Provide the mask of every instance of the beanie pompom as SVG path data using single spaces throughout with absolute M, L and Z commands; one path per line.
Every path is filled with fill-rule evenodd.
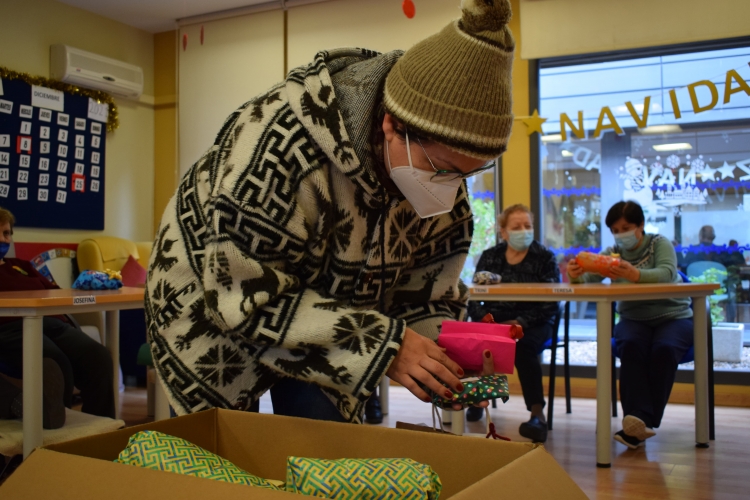
M 499 31 L 511 20 L 512 12 L 509 0 L 462 0 L 461 4 L 462 14 L 462 23 L 467 32 L 478 33 L 484 31 Z

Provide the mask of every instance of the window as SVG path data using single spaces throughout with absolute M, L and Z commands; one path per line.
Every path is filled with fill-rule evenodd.
M 662 234 L 674 243 L 681 269 L 699 280 L 706 266 L 689 266 L 696 261 L 710 261 L 727 268 L 727 276 L 722 278 L 727 290 L 726 299 L 716 306 L 724 320 L 750 323 L 750 86 L 750 42 L 745 40 L 711 46 L 652 49 L 642 54 L 633 53 L 539 61 L 539 114 L 547 119 L 539 146 L 543 243 L 565 261 L 583 250 L 596 252 L 613 244 L 613 237 L 603 222 L 608 209 L 618 201 L 631 199 L 640 202 L 646 214 L 646 232 Z

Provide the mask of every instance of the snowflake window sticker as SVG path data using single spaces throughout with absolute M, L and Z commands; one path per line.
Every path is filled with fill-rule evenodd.
M 672 154 L 667 158 L 666 162 L 667 166 L 671 169 L 674 169 L 680 166 L 681 162 L 680 158 L 677 154 Z
M 591 233 L 595 233 L 598 229 L 598 227 L 593 221 L 587 228 Z
M 586 218 L 587 214 L 587 210 L 585 206 L 581 205 L 575 207 L 574 211 L 574 215 L 575 219 L 579 221 L 583 221 Z
M 696 173 L 700 173 L 704 171 L 706 167 L 706 162 L 702 159 L 702 155 L 699 156 L 699 157 L 695 159 L 690 162 L 690 167 L 692 171 Z
M 657 161 L 652 164 L 651 165 L 651 175 L 654 177 L 659 177 L 663 174 L 664 170 L 664 166 L 658 161 Z

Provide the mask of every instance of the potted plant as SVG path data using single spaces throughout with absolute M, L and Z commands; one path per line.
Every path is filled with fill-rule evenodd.
M 714 361 L 721 361 L 737 363 L 742 362 L 742 356 L 744 324 L 725 322 L 726 316 L 725 304 L 732 298 L 727 294 L 727 271 L 715 268 L 705 270 L 701 275 L 690 278 L 692 283 L 720 283 L 720 288 L 715 291 L 713 295 L 709 296 L 710 313 L 712 325 Z

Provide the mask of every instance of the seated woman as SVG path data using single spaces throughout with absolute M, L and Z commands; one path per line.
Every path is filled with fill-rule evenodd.
M 646 439 L 655 435 L 654 428 L 659 428 L 674 381 L 678 363 L 693 343 L 693 322 L 689 298 L 641 301 L 623 301 L 618 303 L 617 308 L 621 318 L 614 331 L 617 354 L 621 361 L 620 376 L 620 393 L 623 411 L 623 429 L 615 434 L 614 439 L 632 449 L 641 446 Z M 605 249 L 602 254 L 620 254 L 621 264 L 611 269 L 609 277 L 615 282 L 650 283 L 678 283 L 682 281 L 676 269 L 677 259 L 673 244 L 663 236 L 644 233 L 645 216 L 640 205 L 632 201 L 616 203 L 608 212 L 605 221 L 615 238 L 615 246 Z M 575 261 L 570 261 L 567 270 L 572 282 L 599 282 L 604 276 L 585 272 Z
M 112 358 L 106 348 L 72 325 L 62 316 L 43 318 L 43 356 L 52 360 L 58 365 L 64 378 L 63 403 L 69 408 L 72 403 L 72 394 L 74 386 L 80 389 L 83 402 L 82 407 L 83 412 L 99 416 L 115 418 Z M 11 243 L 15 218 L 11 212 L 0 207 L 0 291 L 20 291 L 54 289 L 59 287 L 52 284 L 33 267 L 29 262 L 18 259 L 5 257 Z M 0 362 L 13 367 L 20 368 L 22 364 L 22 347 L 23 319 L 15 317 L 0 317 Z M 0 396 L 7 393 L 0 390 Z
M 521 424 L 519 431 L 521 435 L 536 442 L 546 442 L 547 428 L 543 409 L 545 405 L 542 380 L 542 371 L 539 356 L 545 342 L 551 337 L 554 319 L 559 307 L 558 302 L 482 302 L 470 301 L 467 312 L 473 321 L 479 321 L 490 312 L 497 323 L 518 324 L 523 328 L 524 336 L 516 345 L 515 363 L 527 408 L 531 413 L 530 421 Z M 476 267 L 476 271 L 488 271 L 501 276 L 503 283 L 525 283 L 560 282 L 560 273 L 554 254 L 533 239 L 533 216 L 528 207 L 518 204 L 505 209 L 499 218 L 499 229 L 504 242 L 484 251 Z M 482 413 L 481 409 L 468 408 L 467 420 L 479 420 Z

